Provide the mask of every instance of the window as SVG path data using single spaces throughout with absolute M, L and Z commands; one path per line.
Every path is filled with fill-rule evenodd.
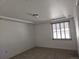
M 70 22 L 61 22 L 57 23 L 53 23 L 52 26 L 53 38 L 53 40 L 71 40 L 70 29 Z

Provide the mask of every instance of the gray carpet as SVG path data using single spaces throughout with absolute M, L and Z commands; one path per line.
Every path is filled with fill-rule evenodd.
M 59 49 L 45 48 L 38 47 L 31 49 L 20 54 L 14 57 L 10 58 L 11 59 L 78 59 L 76 58 L 77 56 L 77 55 L 75 51 L 67 50 Z

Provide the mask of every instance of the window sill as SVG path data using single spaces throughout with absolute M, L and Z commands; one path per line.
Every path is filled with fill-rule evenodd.
M 54 40 L 73 40 L 71 39 L 51 39 Z

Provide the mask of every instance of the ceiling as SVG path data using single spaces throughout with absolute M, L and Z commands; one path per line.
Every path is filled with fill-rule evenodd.
M 0 0 L 0 16 L 5 16 L 14 18 L 18 19 L 27 20 L 35 22 L 40 22 L 50 20 L 55 18 L 66 17 L 72 16 L 73 17 L 74 4 L 74 0 Z M 34 17 L 30 14 L 32 13 L 33 15 L 35 13 L 39 14 L 39 17 Z

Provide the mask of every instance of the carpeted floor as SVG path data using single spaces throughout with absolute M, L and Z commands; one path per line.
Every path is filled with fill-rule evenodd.
M 75 57 L 78 55 L 74 52 L 76 51 L 67 50 L 59 49 L 45 48 L 37 47 L 38 48 L 34 48 L 24 52 L 23 53 L 16 56 L 12 58 L 9 59 L 77 59 Z

